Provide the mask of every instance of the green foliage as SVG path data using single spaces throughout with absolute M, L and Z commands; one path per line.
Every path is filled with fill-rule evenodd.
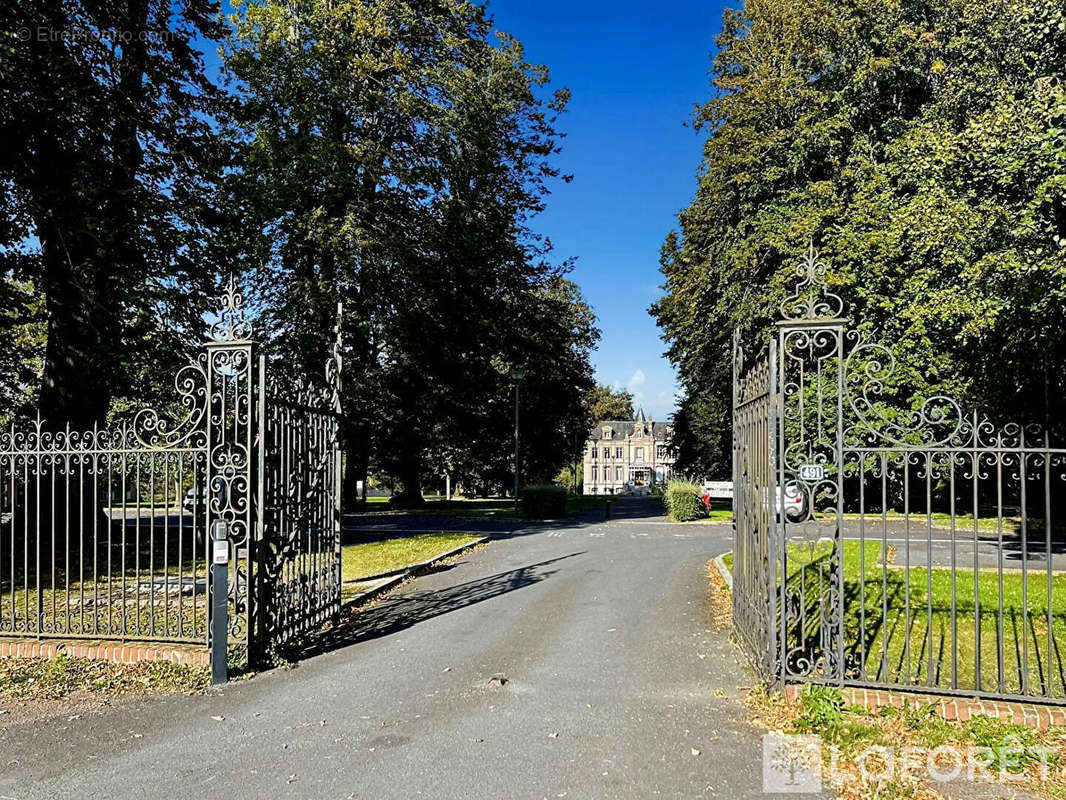
M 557 519 L 567 516 L 567 491 L 561 487 L 553 485 L 536 485 L 523 488 L 521 495 L 524 516 L 528 519 Z
M 706 508 L 702 500 L 703 490 L 701 486 L 692 482 L 681 480 L 672 480 L 667 484 L 663 497 L 664 507 L 669 518 L 676 522 L 684 522 L 699 519 L 706 515 Z
M 78 428 L 104 421 L 113 399 L 129 394 L 146 400 L 173 393 L 173 368 L 190 340 L 203 340 L 204 295 L 214 286 L 215 261 L 210 251 L 216 185 L 226 159 L 226 143 L 216 132 L 226 104 L 206 74 L 197 42 L 216 42 L 220 34 L 216 0 L 149 1 L 138 3 L 27 0 L 0 5 L 0 140 L 0 296 L 0 402 L 38 401 L 42 416 L 53 425 L 69 420 Z M 129 40 L 68 34 L 91 31 L 137 34 Z
M 803 687 L 800 698 L 801 713 L 795 724 L 798 730 L 814 732 L 818 732 L 832 724 L 837 723 L 843 718 L 845 704 L 842 692 L 838 688 L 811 684 Z
M 547 481 L 580 450 L 588 425 L 581 400 L 594 384 L 588 355 L 598 336 L 592 313 L 574 284 L 547 261 L 550 246 L 527 226 L 559 174 L 550 161 L 558 149 L 555 122 L 566 106 L 566 90 L 547 95 L 548 70 L 526 61 L 519 41 L 494 31 L 482 5 L 454 0 L 427 5 L 399 0 L 329 4 L 309 0 L 238 3 L 223 61 L 245 95 L 236 134 L 243 139 L 246 168 L 229 183 L 234 206 L 249 210 L 232 238 L 243 261 L 264 266 L 253 274 L 260 306 L 284 363 L 301 374 L 318 374 L 331 343 L 335 301 L 344 301 L 345 371 L 344 415 L 349 421 L 350 479 L 369 469 L 391 475 L 405 500 L 419 502 L 423 479 L 448 472 L 456 483 L 489 491 L 513 480 L 511 451 L 516 373 L 521 368 L 522 426 L 538 435 L 522 437 L 522 475 Z
M 652 309 L 668 339 L 685 397 L 675 423 L 681 468 L 712 474 L 728 473 L 732 366 L 730 336 L 737 327 L 751 350 L 760 348 L 796 280 L 795 266 L 810 238 L 823 250 L 831 289 L 841 294 L 861 329 L 891 348 L 900 366 L 885 399 L 908 409 L 917 397 L 944 393 L 981 408 L 993 418 L 1052 423 L 1061 436 L 1066 418 L 1066 342 L 1060 334 L 1066 319 L 1066 17 L 1061 4 L 1052 0 L 980 0 L 976 2 L 749 0 L 742 10 L 726 11 L 712 71 L 714 94 L 696 118 L 708 133 L 696 198 L 681 216 L 681 231 L 668 236 L 661 258 L 668 293 Z
M 842 693 L 838 688 L 811 684 L 804 687 L 800 699 L 800 715 L 793 723 L 793 731 L 818 734 L 828 743 L 839 748 L 847 755 L 875 744 L 885 744 L 883 735 L 876 726 L 853 714 L 846 707 Z
M 584 476 L 584 469 L 583 462 L 579 461 L 576 466 L 576 480 L 575 477 L 575 469 L 572 467 L 566 467 L 559 471 L 554 480 L 555 484 L 565 488 L 573 494 L 579 493 L 583 484 Z
M 597 385 L 585 396 L 592 425 L 607 420 L 630 420 L 634 419 L 633 394 L 627 390 L 621 389 L 615 389 L 609 386 Z

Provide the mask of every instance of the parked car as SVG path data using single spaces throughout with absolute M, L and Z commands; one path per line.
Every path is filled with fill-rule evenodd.
M 783 493 L 775 492 L 774 500 L 777 518 L 780 519 L 782 511 L 782 493 L 786 521 L 799 521 L 807 517 L 807 498 L 806 493 L 798 481 L 788 481 L 783 488 Z
M 205 510 L 206 498 L 202 488 L 190 488 L 186 493 L 182 503 L 183 510 L 188 514 L 203 515 Z

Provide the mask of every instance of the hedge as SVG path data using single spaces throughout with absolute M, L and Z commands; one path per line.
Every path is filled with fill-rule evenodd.
M 567 513 L 567 489 L 554 485 L 537 485 L 525 487 L 522 491 L 522 503 L 524 516 L 529 519 L 552 519 L 565 517 Z
M 701 486 L 693 482 L 678 480 L 673 480 L 668 483 L 663 497 L 663 501 L 666 512 L 670 519 L 676 522 L 684 522 L 699 519 L 706 515 L 706 510 L 702 498 L 704 492 Z

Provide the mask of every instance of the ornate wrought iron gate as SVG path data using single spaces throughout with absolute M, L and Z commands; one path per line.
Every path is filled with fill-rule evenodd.
M 268 648 L 279 648 L 317 627 L 341 610 L 341 503 L 340 401 L 342 364 L 339 337 L 332 358 L 326 365 L 326 389 L 316 389 L 301 382 L 283 387 L 272 381 L 264 381 L 260 389 L 260 429 L 262 437 L 260 469 L 260 589 L 262 593 L 261 637 Z M 265 379 L 267 366 L 263 363 L 260 373 Z
M 41 421 L 14 424 L 0 435 L 0 634 L 41 638 L 92 638 L 207 643 L 209 634 L 208 573 L 208 530 L 223 522 L 230 544 L 228 613 L 230 645 L 256 657 L 317 626 L 340 608 L 340 341 L 327 365 L 325 387 L 317 390 L 301 383 L 281 389 L 268 378 L 268 365 L 251 339 L 240 295 L 231 281 L 212 331 L 212 339 L 175 377 L 180 421 L 174 422 L 154 410 L 145 410 L 107 430 L 78 431 Z
M 734 336 L 734 367 L 737 374 L 745 374 L 734 383 L 733 451 L 735 540 L 733 568 L 736 629 L 751 655 L 753 664 L 765 678 L 773 676 L 776 660 L 775 632 L 776 606 L 776 591 L 773 565 L 779 556 L 775 551 L 773 508 L 775 423 L 776 377 L 775 348 L 772 342 L 769 355 L 759 360 L 746 371 L 745 357 L 738 336 Z
M 736 344 L 734 391 L 734 478 L 736 495 L 735 606 L 740 637 L 756 666 L 771 680 L 812 681 L 1032 700 L 1060 700 L 1066 696 L 1066 557 L 1063 552 L 1066 449 L 1052 447 L 1043 430 L 1011 424 L 998 428 L 943 395 L 904 403 L 905 388 L 891 351 L 848 325 L 840 298 L 825 288 L 826 266 L 812 248 L 800 265 L 796 293 L 786 301 L 767 357 L 749 368 Z

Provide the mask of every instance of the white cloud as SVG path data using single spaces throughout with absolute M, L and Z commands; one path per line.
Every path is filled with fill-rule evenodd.
M 635 373 L 631 377 L 627 385 L 627 388 L 635 393 L 639 391 L 646 381 L 646 376 L 642 369 L 637 369 Z

